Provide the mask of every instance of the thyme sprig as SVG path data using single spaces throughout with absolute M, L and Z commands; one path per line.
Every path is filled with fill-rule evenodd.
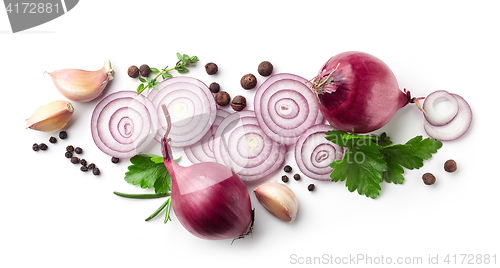
M 161 82 L 160 77 L 164 80 L 168 79 L 174 76 L 169 72 L 175 70 L 179 73 L 185 73 L 189 72 L 188 67 L 195 66 L 194 62 L 195 63 L 199 61 L 198 56 L 193 56 L 191 57 L 186 54 L 177 53 L 178 60 L 174 67 L 170 68 L 166 67 L 162 69 L 154 68 L 150 68 L 152 74 L 157 74 L 152 78 L 148 77 L 142 78 L 144 77 L 138 77 L 141 82 L 136 91 L 139 96 L 143 91 L 147 89 L 149 94 L 150 89 L 154 89 L 158 90 L 158 86 Z

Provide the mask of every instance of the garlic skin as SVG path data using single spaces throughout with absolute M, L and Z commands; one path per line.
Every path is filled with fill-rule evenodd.
M 61 94 L 72 101 L 81 102 L 88 102 L 93 100 L 101 95 L 109 82 L 113 79 L 114 72 L 108 59 L 100 70 L 94 71 L 89 71 L 77 69 L 64 69 L 48 73 L 52 78 L 54 84 Z
M 58 100 L 49 103 L 36 109 L 30 118 L 26 119 L 27 124 L 26 128 L 44 132 L 50 132 L 57 131 L 63 128 L 68 123 L 72 116 L 74 111 L 72 104 L 66 101 Z
M 293 221 L 296 217 L 298 210 L 298 201 L 295 195 L 291 189 L 285 185 L 274 181 L 270 181 L 263 184 L 254 189 L 254 193 L 261 204 L 272 214 L 284 222 L 289 223 Z

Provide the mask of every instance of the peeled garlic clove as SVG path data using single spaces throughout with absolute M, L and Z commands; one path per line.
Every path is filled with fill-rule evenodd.
M 26 119 L 27 124 L 26 128 L 46 132 L 50 132 L 57 131 L 61 129 L 68 123 L 72 116 L 74 109 L 71 103 L 61 100 L 57 100 L 49 103 L 36 109 L 30 118 Z
M 100 96 L 109 82 L 113 79 L 114 72 L 108 59 L 100 70 L 94 71 L 89 71 L 77 69 L 64 69 L 48 73 L 52 78 L 54 84 L 59 91 L 68 99 L 78 102 L 88 102 Z
M 298 209 L 298 201 L 295 195 L 290 188 L 283 184 L 276 182 L 272 181 L 263 184 L 254 189 L 254 193 L 261 204 L 272 214 L 277 217 L 281 220 L 288 223 L 293 221 L 296 217 Z

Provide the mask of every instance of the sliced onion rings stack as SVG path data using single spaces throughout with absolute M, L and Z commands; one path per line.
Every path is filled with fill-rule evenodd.
M 334 161 L 342 159 L 344 155 L 344 148 L 325 139 L 325 132 L 335 129 L 331 126 L 326 124 L 320 124 L 312 127 L 305 131 L 299 138 L 295 147 L 295 159 L 299 168 L 303 174 L 313 179 L 327 181 L 331 180 L 330 175 L 333 170 L 329 165 Z
M 91 119 L 91 131 L 93 139 L 98 148 L 105 153 L 111 156 L 121 158 L 129 158 L 141 152 L 153 139 L 157 131 L 158 123 L 158 117 L 154 106 L 147 98 L 132 91 L 120 91 L 109 95 L 100 101 L 94 109 Z
M 160 142 L 166 131 L 167 124 L 160 105 L 165 104 L 170 114 L 172 122 L 172 126 L 169 135 L 172 141 L 172 147 L 182 147 L 189 146 L 199 141 L 210 129 L 215 120 L 217 111 L 215 100 L 207 86 L 199 80 L 191 77 L 175 77 L 162 81 L 157 90 L 152 90 L 148 97 L 156 108 L 158 117 L 160 118 L 158 132 L 154 139 Z
M 217 111 L 216 119 L 209 131 L 201 138 L 201 140 L 192 145 L 188 147 L 184 147 L 184 151 L 187 157 L 193 164 L 197 163 L 206 162 L 216 162 L 213 150 L 213 142 L 216 130 L 221 121 L 225 118 L 231 114 L 228 111 L 220 110 Z
M 285 158 L 286 150 L 286 146 L 278 143 L 269 138 L 260 127 L 255 116 L 255 112 L 247 110 L 232 114 L 224 119 L 217 128 L 214 141 L 214 155 L 217 162 L 225 165 L 233 170 L 244 182 L 250 182 L 259 180 L 274 172 L 280 168 Z
M 311 83 L 299 76 L 291 74 L 284 73 L 274 75 L 267 79 L 257 90 L 254 101 L 255 113 L 259 124 L 263 130 L 270 138 L 279 143 L 287 145 L 294 144 L 302 133 L 309 128 L 314 125 L 322 123 L 324 119 L 320 112 L 316 97 L 311 88 Z
M 423 108 L 426 113 L 424 124 L 424 128 L 429 136 L 441 141 L 448 141 L 455 140 L 463 136 L 469 130 L 472 120 L 472 111 L 469 105 L 461 96 L 441 90 L 432 93 L 427 96 L 424 103 Z M 444 111 L 439 111 L 435 106 L 443 101 L 448 101 L 450 105 L 448 110 Z

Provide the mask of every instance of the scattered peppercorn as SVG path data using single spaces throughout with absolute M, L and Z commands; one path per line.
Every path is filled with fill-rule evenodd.
M 77 157 L 72 157 L 71 159 L 71 163 L 76 164 L 78 164 L 80 161 L 81 160 Z
M 246 106 L 246 98 L 243 96 L 239 95 L 234 97 L 231 103 L 231 107 L 236 111 L 240 111 L 244 109 Z
M 97 167 L 93 168 L 93 174 L 95 175 L 99 175 L 100 173 L 100 172 L 99 168 L 95 168 Z
M 59 134 L 59 138 L 62 139 L 66 139 L 67 137 L 67 132 L 65 131 L 61 131 Z
M 35 142 L 32 146 L 32 149 L 35 151 L 39 151 L 39 149 L 40 149 L 38 144 L 36 143 Z
M 315 187 L 315 185 L 313 184 L 309 184 L 308 187 L 309 192 L 310 191 L 314 191 Z
M 283 170 L 288 173 L 292 171 L 292 167 L 288 165 L 284 166 L 284 169 Z
M 111 162 L 116 164 L 117 163 L 119 162 L 119 158 L 115 157 L 112 157 L 111 160 Z
M 81 171 L 84 172 L 88 171 L 88 167 L 84 165 L 83 164 L 80 168 Z
M 87 166 L 87 161 L 84 159 L 80 159 L 80 164 L 83 166 Z
M 209 88 L 212 93 L 216 93 L 220 91 L 220 85 L 218 83 L 214 82 L 210 84 Z
M 94 169 L 96 167 L 94 163 L 92 163 L 87 166 L 89 170 L 90 169 Z
M 218 67 L 215 63 L 211 62 L 209 64 L 208 62 L 205 66 L 206 71 L 208 75 L 213 75 L 217 73 L 218 71 Z
M 39 146 L 39 149 L 43 151 L 44 151 L 48 149 L 48 147 L 45 143 L 41 143 Z
M 150 67 L 146 64 L 142 64 L 144 65 L 141 65 L 139 69 L 141 76 L 145 77 L 149 76 L 151 72 Z
M 49 139 L 49 142 L 54 144 L 55 142 L 56 144 L 57 140 L 55 137 L 51 136 Z
M 220 91 L 216 94 L 215 99 L 217 104 L 221 106 L 225 106 L 229 104 L 230 102 L 230 96 L 227 92 L 223 91 Z
M 66 151 L 69 152 L 73 152 L 74 151 L 74 147 L 71 145 L 70 145 L 66 147 Z
M 297 181 L 301 179 L 299 178 L 301 178 L 299 174 L 296 174 L 292 177 Z
M 251 89 L 255 88 L 257 84 L 257 80 L 255 76 L 252 74 L 246 74 L 241 78 L 240 83 L 243 88 L 248 90 Z
M 66 153 L 65 151 L 65 157 L 68 158 L 72 158 L 73 156 L 72 152 L 67 151 Z
M 289 180 L 288 176 L 284 175 L 282 177 L 282 181 L 285 183 L 287 183 Z
M 83 152 L 82 148 L 78 147 L 77 147 L 74 149 L 76 154 L 81 154 Z
M 451 173 L 456 171 L 457 169 L 457 165 L 456 161 L 455 161 L 451 159 L 449 160 L 447 160 L 444 165 L 444 170 Z
M 137 66 L 133 65 L 128 68 L 128 73 L 129 77 L 133 78 L 137 78 L 139 75 L 139 68 Z
M 436 179 L 434 175 L 430 173 L 426 173 L 422 175 L 423 182 L 427 185 L 433 185 L 436 181 Z
M 263 76 L 266 77 L 270 75 L 273 71 L 273 65 L 268 61 L 264 61 L 260 63 L 258 67 L 258 73 Z

